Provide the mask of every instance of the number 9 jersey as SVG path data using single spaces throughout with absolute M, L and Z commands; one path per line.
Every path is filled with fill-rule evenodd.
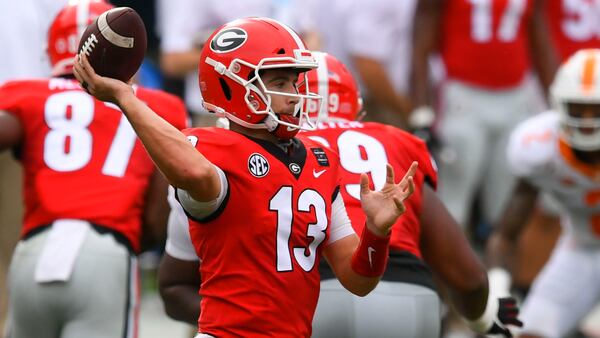
M 421 259 L 421 253 L 419 248 L 420 236 L 420 215 L 422 207 L 422 186 L 426 181 L 435 190 L 437 183 L 437 174 L 435 165 L 423 141 L 412 135 L 395 127 L 373 122 L 343 121 L 345 122 L 328 122 L 318 123 L 318 131 L 304 132 L 300 135 L 317 141 L 339 152 L 341 171 L 341 184 L 340 189 L 350 218 L 356 233 L 360 234 L 365 224 L 366 217 L 362 210 L 360 202 L 360 188 L 359 181 L 361 173 L 368 173 L 378 191 L 384 186 L 386 175 L 386 163 L 390 163 L 394 169 L 397 183 L 403 177 L 413 161 L 418 161 L 418 169 L 414 177 L 415 190 L 411 198 L 405 201 L 406 211 L 393 227 L 391 235 L 390 249 L 397 251 L 408 251 Z
M 14 81 L 9 82 L 0 87 L 0 110 L 8 112 L 17 118 L 22 126 L 23 136 L 20 148 L 14 151 L 24 167 L 24 186 L 25 216 L 22 236 L 38 227 L 52 223 L 55 219 L 80 219 L 104 226 L 124 235 L 136 252 L 140 249 L 141 216 L 144 205 L 145 191 L 155 167 L 129 123 L 117 106 L 96 100 L 82 89 L 77 81 L 65 78 Z M 166 120 L 180 130 L 186 127 L 186 111 L 180 99 L 162 92 L 134 86 L 137 96 Z

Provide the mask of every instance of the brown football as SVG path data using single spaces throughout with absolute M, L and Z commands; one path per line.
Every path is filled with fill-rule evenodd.
M 147 39 L 145 25 L 137 12 L 128 7 L 119 7 L 107 11 L 98 16 L 86 29 L 81 38 L 78 50 L 86 54 L 89 61 L 97 74 L 121 80 L 126 82 L 132 78 L 139 68 L 144 58 L 147 45 Z

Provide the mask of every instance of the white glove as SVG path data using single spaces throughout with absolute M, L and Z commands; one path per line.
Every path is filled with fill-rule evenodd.
M 431 107 L 427 106 L 420 106 L 412 111 L 409 117 L 408 123 L 411 129 L 417 129 L 430 128 L 433 124 L 435 120 L 435 113 Z

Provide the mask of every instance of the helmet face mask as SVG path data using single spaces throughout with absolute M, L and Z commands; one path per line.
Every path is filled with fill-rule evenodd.
M 292 137 L 300 129 L 315 130 L 315 123 L 303 124 L 308 118 L 305 101 L 312 100 L 320 101 L 320 96 L 310 93 L 304 79 L 306 71 L 317 67 L 317 63 L 295 32 L 286 26 L 272 19 L 260 18 L 249 18 L 234 21 L 223 26 L 209 38 L 210 43 L 206 43 L 203 49 L 199 67 L 199 80 L 205 108 L 241 126 L 252 129 L 265 129 L 274 132 L 282 127 L 290 132 L 276 135 L 283 138 Z M 263 79 L 264 73 L 272 70 L 288 70 L 298 74 L 300 85 L 296 86 L 295 93 L 275 90 L 269 87 Z M 298 100 L 293 118 L 286 117 L 273 109 L 273 96 L 291 97 Z
M 600 151 L 600 49 L 587 49 L 579 51 L 569 58 L 559 69 L 550 90 L 553 105 L 560 117 L 560 137 L 572 148 L 579 151 Z
M 81 0 L 77 1 L 72 1 L 59 12 L 53 21 L 48 32 L 47 51 L 52 67 L 52 75 L 56 76 L 72 74 L 72 66 L 76 55 L 80 37 L 91 22 L 102 13 L 113 8 L 113 6 L 101 0 Z
M 600 150 L 600 120 L 600 102 L 596 103 L 580 103 L 566 102 L 565 105 L 566 114 L 561 117 L 561 133 L 563 137 L 567 139 L 572 148 L 583 151 L 593 151 Z

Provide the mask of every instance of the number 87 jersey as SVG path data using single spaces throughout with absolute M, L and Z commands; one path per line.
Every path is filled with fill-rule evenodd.
M 422 195 L 422 186 L 426 181 L 434 190 L 437 183 L 437 174 L 435 165 L 423 141 L 416 137 L 406 132 L 391 126 L 373 122 L 339 121 L 319 123 L 317 131 L 303 132 L 300 136 L 310 138 L 338 151 L 340 159 L 341 184 L 340 189 L 351 221 L 357 235 L 362 233 L 366 218 L 361 208 L 359 179 L 361 173 L 367 173 L 374 184 L 374 188 L 378 190 L 382 188 L 385 182 L 386 174 L 386 164 L 390 163 L 394 169 L 397 182 L 404 175 L 412 162 L 416 160 L 419 166 L 414 178 L 415 190 L 411 198 L 405 201 L 406 211 L 393 227 L 391 236 L 390 249 L 397 251 L 408 251 L 421 259 L 421 253 L 419 248 L 420 236 L 420 218 Z
M 104 226 L 124 235 L 128 239 L 134 250 L 139 250 L 140 223 L 146 189 L 155 168 L 128 121 L 116 106 L 96 100 L 81 89 L 77 81 L 65 78 L 52 78 L 9 82 L 0 87 L 0 109 L 16 117 L 20 123 L 22 135 L 17 155 L 24 167 L 24 185 L 25 217 L 22 231 L 23 235 L 40 226 L 49 224 L 58 219 L 80 219 Z M 185 128 L 186 120 L 185 108 L 179 99 L 165 93 L 138 87 L 135 94 L 166 120 L 179 129 Z

